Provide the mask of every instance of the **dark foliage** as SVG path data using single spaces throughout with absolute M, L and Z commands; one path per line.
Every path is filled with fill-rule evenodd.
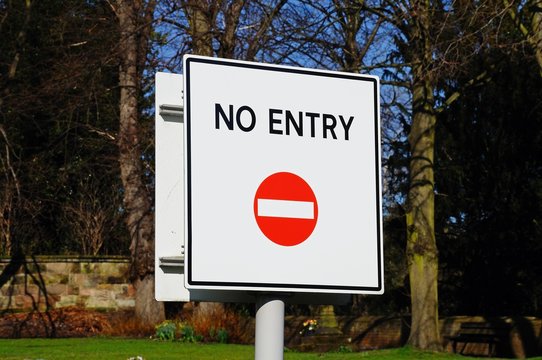
M 90 241 L 88 232 L 83 229 L 99 211 L 107 214 L 107 221 L 95 226 L 104 226 L 102 237 L 108 237 L 101 248 L 101 253 L 127 253 L 126 233 L 122 227 L 117 158 L 115 142 L 118 106 L 118 62 L 114 54 L 118 34 L 111 8 L 105 2 L 55 1 L 9 2 L 1 7 L 0 48 L 0 123 L 7 134 L 4 141 L 10 145 L 12 166 L 19 192 L 12 192 L 12 198 L 3 198 L 4 218 L 10 217 L 9 225 L 3 231 L 3 236 L 8 232 L 14 243 L 22 244 L 27 254 L 90 253 L 82 244 Z M 0 248 L 0 255 L 11 253 L 5 245 Z M 0 180 L 0 184 L 5 190 L 13 185 Z
M 542 81 L 535 63 L 522 53 L 495 51 L 470 63 L 469 76 L 490 68 L 495 63 L 490 79 L 482 86 L 468 88 L 458 102 L 440 116 L 437 128 L 438 165 L 436 169 L 437 207 L 437 232 L 440 254 L 441 282 L 441 309 L 444 314 L 466 314 L 505 315 L 518 314 L 541 315 L 542 287 L 539 281 L 542 275 L 542 245 L 540 241 L 542 234 Z M 466 76 L 457 80 L 459 84 L 469 81 Z

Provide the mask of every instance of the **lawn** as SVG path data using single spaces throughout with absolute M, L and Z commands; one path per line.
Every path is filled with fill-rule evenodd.
M 207 344 L 189 344 L 178 342 L 162 342 L 154 340 L 136 339 L 101 338 L 81 338 L 77 339 L 0 339 L 0 359 L 43 360 L 79 359 L 98 360 L 121 359 L 123 360 L 140 357 L 146 360 L 158 359 L 163 360 L 171 359 L 200 360 L 242 360 L 254 358 L 254 347 L 245 345 Z M 408 348 L 392 349 L 357 353 L 327 353 L 323 354 L 309 353 L 300 353 L 286 350 L 285 355 L 285 360 L 336 360 L 373 359 L 383 360 L 408 359 L 427 359 L 466 360 L 468 357 L 444 353 L 433 353 L 419 352 Z

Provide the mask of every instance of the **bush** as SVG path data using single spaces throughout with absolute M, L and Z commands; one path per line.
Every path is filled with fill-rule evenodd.
M 220 343 L 227 343 L 228 341 L 228 332 L 224 329 L 219 329 L 218 333 L 217 334 L 217 341 Z
M 202 340 L 203 336 L 197 335 L 193 327 L 189 325 L 182 325 L 180 333 L 181 333 L 180 338 L 181 341 L 189 343 L 196 343 Z
M 224 344 L 228 343 L 228 332 L 226 329 L 222 328 L 218 329 L 218 331 L 217 332 L 214 328 L 210 328 L 209 335 L 212 341 L 216 341 L 216 342 Z
M 204 312 L 197 308 L 187 320 L 197 334 L 204 336 L 202 340 L 208 342 L 231 343 L 246 343 L 252 340 L 254 332 L 250 322 L 250 318 L 246 318 L 239 314 L 234 310 L 225 308 L 222 304 L 218 306 L 207 307 Z
M 156 331 L 155 335 L 157 339 L 165 341 L 171 341 L 175 340 L 177 327 L 175 323 L 167 320 L 156 326 Z

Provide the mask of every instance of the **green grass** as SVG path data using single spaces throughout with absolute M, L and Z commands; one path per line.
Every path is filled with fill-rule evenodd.
M 101 338 L 83 338 L 79 339 L 0 339 L 0 359 L 50 360 L 77 359 L 99 360 L 120 359 L 124 360 L 139 356 L 146 360 L 158 359 L 163 360 L 173 359 L 194 360 L 237 360 L 254 359 L 254 347 L 245 345 L 213 344 L 189 344 L 177 342 L 163 342 L 154 340 L 136 339 Z M 470 358 L 452 354 L 420 352 L 409 348 L 399 348 L 401 349 L 384 350 L 355 353 L 331 353 L 320 354 L 285 351 L 285 360 L 349 360 L 360 359 L 397 360 L 408 359 L 465 360 Z

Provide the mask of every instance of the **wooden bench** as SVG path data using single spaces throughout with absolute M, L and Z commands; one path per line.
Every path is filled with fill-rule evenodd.
M 488 344 L 489 351 L 488 356 L 493 357 L 495 354 L 496 345 L 504 341 L 508 340 L 510 329 L 510 325 L 505 323 L 473 322 L 465 322 L 461 324 L 460 329 L 457 335 L 447 337 L 452 343 L 453 352 L 457 353 L 457 343 L 463 343 L 460 353 L 462 355 L 468 343 L 481 343 Z

